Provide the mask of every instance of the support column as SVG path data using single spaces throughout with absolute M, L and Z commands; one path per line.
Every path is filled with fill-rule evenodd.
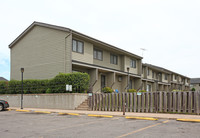
M 126 89 L 128 84 L 127 79 L 128 81 L 128 76 L 122 76 L 122 81 L 123 79 L 122 84 L 122 92 L 126 92 Z
M 110 86 L 112 88 L 115 82 L 115 72 L 110 72 L 112 73 L 108 73 L 107 77 L 108 83 L 107 82 L 109 88 Z
M 98 78 L 98 69 L 91 69 L 89 70 L 90 82 L 90 90 L 88 90 L 92 92 L 96 91 L 95 86 L 97 84 Z
M 142 79 L 140 78 L 136 78 L 135 80 L 134 87 L 137 91 L 138 90 L 140 89 L 141 91 L 142 87 Z

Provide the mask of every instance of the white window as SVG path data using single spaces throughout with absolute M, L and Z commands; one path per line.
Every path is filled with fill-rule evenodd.
M 136 60 L 135 59 L 131 59 L 130 62 L 130 67 L 135 68 L 136 68 Z
M 73 40 L 72 45 L 72 51 L 79 53 L 83 53 L 84 49 L 84 45 L 83 42 L 77 40 Z

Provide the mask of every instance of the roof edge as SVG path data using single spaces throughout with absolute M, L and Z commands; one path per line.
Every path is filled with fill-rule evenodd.
M 16 43 L 24 36 L 35 26 L 38 25 L 39 26 L 55 29 L 69 32 L 71 30 L 68 28 L 58 26 L 45 23 L 41 23 L 41 22 L 34 21 L 30 26 L 27 26 L 29 27 L 25 29 L 14 41 L 9 44 L 9 48 L 10 48 Z
M 143 66 L 149 66 L 147 67 L 157 68 L 162 70 L 166 72 L 168 72 L 172 74 L 176 74 L 186 78 L 191 79 L 191 78 L 183 75 L 170 70 L 166 69 L 165 68 L 154 65 L 146 63 L 142 63 Z
M 84 38 L 89 39 L 92 41 L 96 41 L 94 42 L 100 43 L 109 47 L 110 48 L 112 48 L 118 51 L 121 51 L 127 54 L 128 55 L 134 56 L 135 57 L 139 59 L 143 59 L 143 57 L 137 55 L 127 51 L 119 48 L 115 46 L 109 44 L 99 40 L 86 35 L 76 31 L 69 28 L 53 25 L 45 23 L 39 22 L 34 21 L 33 23 L 20 34 L 9 46 L 9 48 L 13 48 L 11 47 L 16 43 L 31 30 L 34 26 L 38 25 L 39 26 L 46 27 L 59 30 L 64 31 L 70 32 L 70 31 L 74 34 L 78 35 L 82 37 L 86 37 Z

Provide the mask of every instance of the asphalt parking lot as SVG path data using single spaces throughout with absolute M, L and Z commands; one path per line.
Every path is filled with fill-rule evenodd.
M 179 122 L 174 120 L 167 120 L 161 119 L 157 121 L 127 119 L 123 117 L 104 118 L 90 117 L 86 115 L 60 115 L 56 113 L 47 114 L 43 113 L 24 112 L 10 111 L 4 111 L 0 113 L 0 123 L 1 121 L 0 130 L 0 137 L 5 138 L 11 138 L 15 137 L 20 138 L 50 138 L 58 138 L 71 138 L 75 137 L 88 138 L 103 138 L 135 137 L 162 137 L 166 138 L 170 137 L 193 138 L 200 137 L 200 133 L 199 129 L 200 127 L 200 123 L 183 122 Z

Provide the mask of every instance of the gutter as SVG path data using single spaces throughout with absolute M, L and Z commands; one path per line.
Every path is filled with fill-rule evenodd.
M 71 34 L 72 36 L 72 31 L 70 31 L 70 32 L 65 38 L 64 52 L 64 71 L 66 74 L 66 51 L 67 43 L 67 39 Z

